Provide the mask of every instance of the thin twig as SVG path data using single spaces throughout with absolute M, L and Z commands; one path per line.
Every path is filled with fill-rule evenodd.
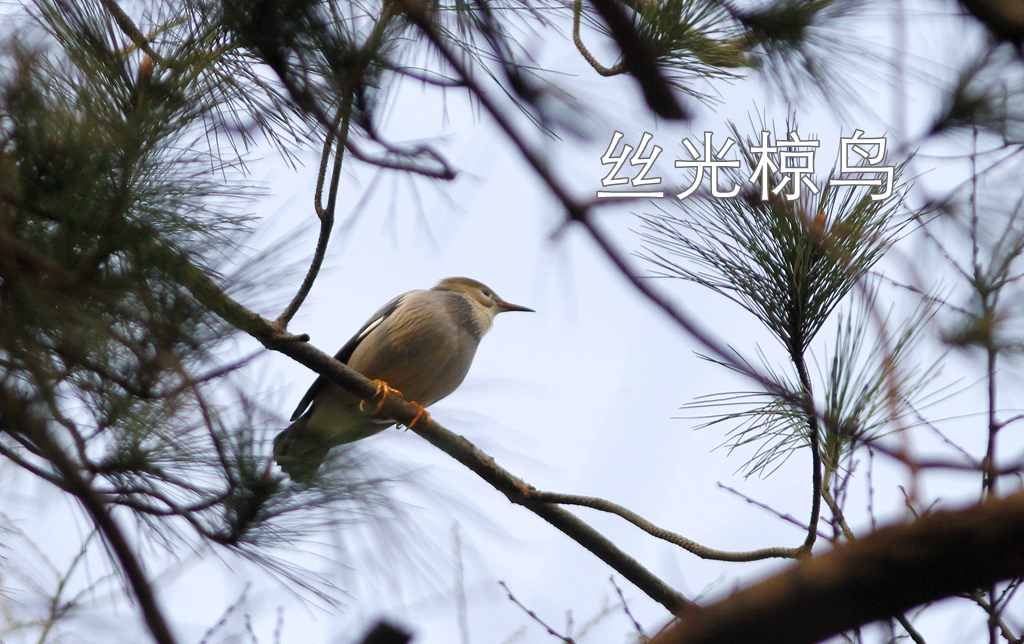
M 740 497 L 750 504 L 755 505 L 773 514 L 783 520 L 789 522 L 798 527 L 804 532 L 808 529 L 806 524 L 800 521 L 791 515 L 783 513 L 762 502 L 756 500 L 731 487 L 725 485 L 719 482 L 718 486 L 723 489 L 728 491 Z M 819 531 L 819 536 L 823 538 L 827 538 L 824 534 Z
M 616 591 L 620 599 L 623 610 L 633 623 L 634 627 L 641 637 L 641 641 L 646 642 L 649 638 L 638 621 L 629 609 L 628 604 L 620 587 L 615 583 L 614 576 L 609 577 L 609 579 Z
M 970 471 L 981 472 L 986 471 L 982 463 L 961 462 L 939 459 L 921 459 L 911 456 L 903 449 L 890 448 L 876 441 L 865 441 L 864 444 L 877 451 L 898 461 L 906 466 L 916 470 L 933 469 L 946 469 L 960 471 Z M 1017 474 L 1024 470 L 1024 456 L 1010 464 L 991 470 L 1000 476 Z
M 1015 636 L 1012 631 L 1002 618 L 1001 616 L 997 616 L 997 620 L 1000 631 L 1003 636 L 1009 644 L 1022 644 L 1022 638 Z M 987 612 L 991 612 L 991 606 L 988 601 L 984 598 L 984 594 L 978 590 L 973 590 L 968 596 Z
M 856 538 L 846 521 L 844 514 L 839 507 L 828 488 L 824 487 L 821 493 L 834 518 L 839 525 L 842 532 L 846 539 L 851 541 Z
M 794 548 L 774 547 L 745 552 L 733 552 L 717 550 L 704 546 L 678 534 L 659 527 L 623 506 L 603 499 L 592 497 L 538 491 L 534 493 L 538 499 L 546 502 L 587 507 L 619 516 L 653 536 L 679 546 L 703 559 L 737 562 L 746 562 L 774 558 L 797 558 L 806 551 L 802 548 Z
M 573 40 L 578 50 L 586 61 L 601 75 L 607 77 L 621 74 L 626 71 L 625 63 L 621 61 L 612 68 L 607 68 L 603 66 L 592 56 L 583 43 L 580 34 L 580 26 L 582 10 L 582 0 L 576 0 L 573 11 L 574 12 L 573 27 Z
M 296 294 L 274 323 L 284 330 L 306 298 L 316 279 L 323 262 L 334 224 L 338 189 L 340 181 L 340 172 L 348 136 L 351 114 L 352 92 L 348 91 L 337 113 L 325 140 L 314 198 L 314 207 L 320 221 L 320 231 L 313 257 L 306 275 Z M 321 201 L 327 163 L 335 141 L 337 142 L 327 206 L 323 207 Z
M 919 631 L 918 632 L 903 612 L 895 617 L 910 637 L 916 644 L 928 644 Z
M 533 611 L 525 606 L 515 597 L 503 580 L 498 582 L 505 590 L 509 599 L 519 607 L 531 618 L 541 626 L 546 629 L 549 634 L 561 640 L 566 644 L 575 644 L 571 637 L 563 636 L 546 623 Z
M 220 620 L 206 631 L 198 644 L 207 644 L 207 641 L 214 633 L 225 625 L 230 617 L 241 605 L 246 599 L 251 586 L 251 581 L 245 587 L 239 597 L 235 602 L 228 606 L 226 610 L 222 613 Z

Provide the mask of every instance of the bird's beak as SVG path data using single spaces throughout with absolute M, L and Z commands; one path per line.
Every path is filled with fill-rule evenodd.
M 499 312 L 514 311 L 531 312 L 535 312 L 533 309 L 503 301 L 504 300 L 497 300 L 496 303 L 500 310 Z

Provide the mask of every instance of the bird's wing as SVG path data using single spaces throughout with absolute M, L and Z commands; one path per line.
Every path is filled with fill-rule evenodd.
M 407 293 L 396 297 L 386 304 L 371 317 L 364 325 L 336 354 L 334 358 L 341 362 L 347 364 L 358 345 L 375 329 L 400 306 Z M 294 421 L 302 415 L 312 403 L 316 397 L 330 380 L 321 375 L 315 381 L 307 391 L 289 420 Z

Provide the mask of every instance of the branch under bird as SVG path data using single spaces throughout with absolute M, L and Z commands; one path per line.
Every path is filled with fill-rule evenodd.
M 383 306 L 334 357 L 368 378 L 379 381 L 382 394 L 399 393 L 407 400 L 426 407 L 446 397 L 462 383 L 470 367 L 480 340 L 491 326 L 496 315 L 503 312 L 534 310 L 504 301 L 485 285 L 467 277 L 446 278 L 430 290 L 416 290 L 400 295 Z M 290 419 L 294 421 L 274 439 L 274 458 L 285 473 L 298 483 L 310 483 L 332 447 L 366 438 L 395 424 L 394 420 L 380 417 L 358 397 L 320 375 L 306 393 Z

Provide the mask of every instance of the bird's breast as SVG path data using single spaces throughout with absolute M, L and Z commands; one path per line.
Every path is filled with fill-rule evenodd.
M 380 379 L 402 392 L 405 398 L 427 406 L 449 395 L 461 384 L 471 365 L 479 340 L 472 332 L 453 323 L 450 318 L 439 319 L 437 312 L 412 302 L 410 311 L 391 316 L 371 332 L 356 349 L 348 362 L 349 366 L 371 379 Z

